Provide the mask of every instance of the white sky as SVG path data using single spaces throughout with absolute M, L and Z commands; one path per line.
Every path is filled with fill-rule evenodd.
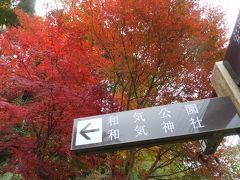
M 41 16 L 45 16 L 47 13 L 48 12 L 53 9 L 57 9 L 61 7 L 60 3 L 58 3 L 58 0 L 36 0 L 36 4 L 35 9 L 37 15 Z
M 231 34 L 232 32 L 234 27 L 238 14 L 240 7 L 240 1 L 238 0 L 213 0 L 217 2 L 215 3 L 218 4 L 223 8 L 226 13 L 226 17 L 228 25 L 230 29 L 229 30 Z
M 228 36 L 229 38 L 232 33 L 237 17 L 240 7 L 240 1 L 238 0 L 200 0 L 204 3 L 202 4 L 207 4 L 218 7 L 222 8 L 226 14 L 225 18 L 226 18 L 228 29 L 229 29 Z

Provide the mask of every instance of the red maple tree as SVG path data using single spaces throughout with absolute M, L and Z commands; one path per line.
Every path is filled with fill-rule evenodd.
M 45 20 L 29 16 L 20 11 L 16 11 L 21 21 L 21 26 L 17 28 L 10 28 L 6 33 L 1 34 L 0 43 L 0 106 L 1 110 L 0 115 L 0 154 L 5 155 L 2 161 L 7 162 L 3 170 L 21 174 L 26 178 L 30 177 L 36 179 L 65 179 L 78 176 L 84 178 L 91 174 L 91 168 L 101 164 L 104 170 L 108 177 L 119 178 L 131 179 L 133 175 L 144 178 L 173 178 L 191 175 L 195 177 L 221 177 L 225 167 L 220 165 L 218 156 L 203 156 L 200 152 L 200 147 L 195 142 L 174 145 L 158 146 L 147 149 L 134 149 L 127 151 L 108 154 L 82 156 L 76 156 L 70 153 L 70 138 L 73 118 L 121 110 L 126 110 L 209 97 L 212 90 L 209 79 L 214 62 L 222 57 L 224 50 L 223 46 L 225 41 L 222 15 L 219 11 L 200 8 L 197 2 L 192 0 L 178 1 L 167 0 L 161 1 L 157 0 L 139 1 L 131 0 L 125 1 L 121 0 L 109 1 L 94 0 L 74 1 L 70 0 L 70 6 L 68 10 L 51 12 Z M 116 109 L 116 101 L 119 105 Z
M 100 51 L 89 44 L 85 39 L 85 28 L 77 29 L 73 21 L 64 19 L 61 12 L 53 12 L 44 20 L 38 17 L 32 17 L 18 10 L 17 14 L 21 22 L 21 27 L 12 27 L 6 32 L 0 35 L 0 113 L 0 154 L 4 156 L 3 160 L 7 162 L 5 166 L 1 166 L 5 172 L 8 171 L 15 173 L 20 173 L 25 179 L 62 179 L 81 174 L 84 170 L 93 167 L 102 162 L 104 155 L 80 156 L 76 157 L 70 153 L 70 148 L 72 124 L 74 118 L 99 114 L 103 113 L 102 109 L 107 109 L 107 102 L 109 102 L 109 95 L 104 89 L 103 83 L 99 82 L 97 68 L 102 58 Z
M 121 110 L 127 110 L 199 99 L 210 97 L 213 90 L 210 81 L 211 72 L 216 61 L 221 60 L 224 53 L 224 43 L 226 42 L 223 15 L 219 9 L 214 9 L 200 6 L 199 1 L 189 0 L 182 1 L 178 0 L 149 0 L 145 1 L 127 0 L 116 0 L 112 1 L 106 0 L 83 0 L 80 7 L 78 5 L 81 1 L 71 1 L 76 3 L 74 11 L 84 12 L 84 19 L 78 18 L 83 21 L 85 25 L 89 30 L 89 40 L 92 44 L 101 48 L 104 52 L 104 56 L 109 62 L 102 73 L 109 81 L 113 90 L 114 98 L 119 104 Z M 198 142 L 176 145 L 155 147 L 148 149 L 132 149 L 128 151 L 123 155 L 124 163 L 122 171 L 126 179 L 131 179 L 134 173 L 142 177 L 141 172 L 146 178 L 164 179 L 178 178 L 202 172 L 208 177 L 218 177 L 222 176 L 225 167 L 218 164 L 212 156 L 202 158 L 201 150 Z M 178 163 L 182 164 L 181 168 L 178 167 Z

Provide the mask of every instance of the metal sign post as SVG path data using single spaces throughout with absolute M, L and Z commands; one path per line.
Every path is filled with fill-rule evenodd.
M 238 86 L 240 86 L 240 10 L 239 12 L 238 17 L 232 34 L 230 40 L 225 57 L 223 62 L 229 73 Z
M 71 150 L 79 152 L 92 152 L 114 150 L 125 149 L 133 147 L 140 147 L 168 143 L 199 139 L 206 139 L 216 134 L 224 135 L 229 135 L 236 134 L 240 127 L 240 117 L 235 107 L 229 97 L 221 97 L 176 104 L 140 109 L 122 112 L 75 119 L 73 127 Z

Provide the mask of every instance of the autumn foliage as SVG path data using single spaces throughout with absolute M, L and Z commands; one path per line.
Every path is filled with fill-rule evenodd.
M 146 1 L 122 0 L 107 1 L 93 0 L 69 1 L 66 5 L 66 10 L 53 11 L 44 19 L 26 14 L 19 10 L 15 11 L 19 17 L 21 26 L 9 28 L 5 33 L 0 34 L 0 173 L 7 172 L 18 174 L 27 179 L 36 179 L 101 178 L 137 179 L 158 178 L 178 178 L 190 175 L 196 178 L 216 178 L 223 177 L 223 172 L 227 172 L 227 167 L 219 163 L 220 152 L 212 156 L 202 156 L 198 142 L 153 147 L 145 149 L 136 149 L 111 153 L 83 155 L 76 155 L 70 151 L 72 124 L 74 118 L 113 112 L 210 97 L 212 90 L 209 79 L 214 62 L 221 59 L 224 53 L 225 32 L 222 12 L 218 10 L 199 6 L 197 1 L 153 0 Z
M 102 57 L 99 51 L 88 44 L 84 39 L 84 29 L 74 30 L 74 24 L 57 22 L 62 19 L 56 14 L 54 18 L 51 14 L 44 22 L 41 18 L 36 17 L 32 17 L 20 11 L 16 12 L 21 20 L 21 28 L 16 28 L 12 27 L 6 33 L 1 35 L 1 42 L 0 94 L 1 122 L 0 131 L 1 129 L 0 153 L 10 155 L 7 164 L 3 168 L 12 172 L 21 174 L 25 177 L 48 179 L 58 179 L 70 176 L 75 174 L 75 169 L 67 162 L 72 160 L 72 155 L 70 149 L 72 122 L 74 118 L 93 115 L 102 113 L 101 109 L 105 106 L 103 102 L 108 100 L 108 95 L 98 80 L 96 70 L 98 61 L 101 61 Z M 93 167 L 102 157 L 93 156 L 85 156 L 80 158 L 80 162 L 79 166 L 86 167 Z M 95 158 L 94 163 L 89 163 L 90 158 Z

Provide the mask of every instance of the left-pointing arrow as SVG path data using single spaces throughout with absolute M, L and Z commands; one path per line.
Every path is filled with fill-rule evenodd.
M 88 136 L 85 134 L 88 133 L 100 131 L 99 127 L 98 129 L 94 129 L 86 130 L 91 124 L 92 123 L 89 123 L 79 132 L 85 139 L 90 140 L 92 139 Z

